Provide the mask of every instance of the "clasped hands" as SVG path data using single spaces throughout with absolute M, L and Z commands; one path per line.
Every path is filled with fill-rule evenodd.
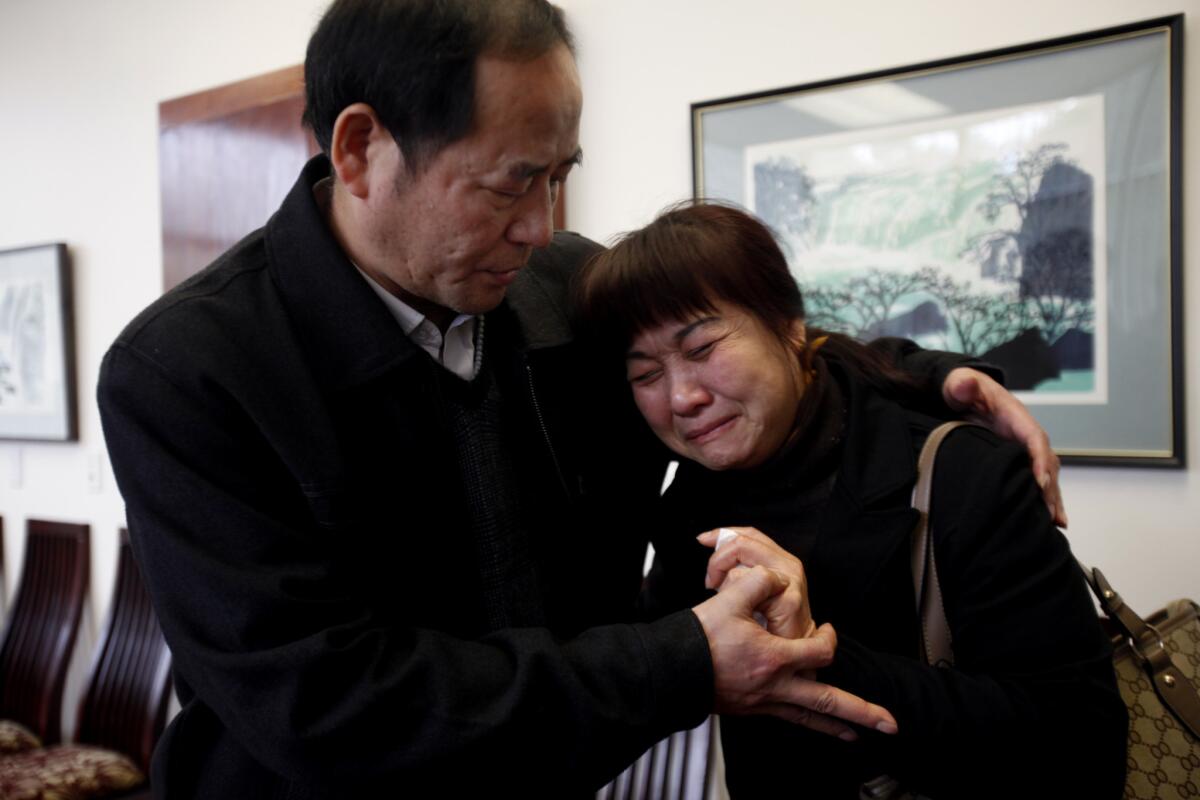
M 832 663 L 837 644 L 836 634 L 831 624 L 816 625 L 811 616 L 802 562 L 755 528 L 731 528 L 738 536 L 715 551 L 709 561 L 705 583 L 719 593 L 693 608 L 708 638 L 714 668 L 716 711 L 728 714 L 770 714 L 850 742 L 858 737 L 850 723 L 889 734 L 897 731 L 895 718 L 884 708 L 838 688 L 814 680 L 815 671 Z M 697 537 L 701 544 L 716 548 L 718 531 L 709 531 Z M 756 611 L 765 622 L 765 626 L 755 619 Z

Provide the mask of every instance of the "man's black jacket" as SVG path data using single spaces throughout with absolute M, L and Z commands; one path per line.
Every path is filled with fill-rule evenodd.
M 124 330 L 104 360 L 98 392 L 105 434 L 127 513 L 132 541 L 174 658 L 182 709 L 155 755 L 155 794 L 171 798 L 332 798 L 382 790 L 385 796 L 457 795 L 508 788 L 560 796 L 597 787 L 665 733 L 698 723 L 711 708 L 712 674 L 706 642 L 695 615 L 685 611 L 651 624 L 631 624 L 646 536 L 637 529 L 640 502 L 655 498 L 663 461 L 621 435 L 623 404 L 570 342 L 563 302 L 568 274 L 597 245 L 565 233 L 533 259 L 484 330 L 516 325 L 523 342 L 512 360 L 522 373 L 510 400 L 524 424 L 516 463 L 547 625 L 489 632 L 458 474 L 433 388 L 439 366 L 412 344 L 337 246 L 313 201 L 311 185 L 329 173 L 327 161 L 314 159 L 273 218 L 201 273 L 151 305 Z

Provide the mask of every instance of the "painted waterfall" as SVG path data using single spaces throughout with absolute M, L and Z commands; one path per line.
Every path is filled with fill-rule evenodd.
M 1027 403 L 1105 403 L 1107 399 L 1105 161 L 1103 97 L 1094 95 L 836 134 L 754 145 L 745 149 L 746 196 L 752 209 L 777 231 L 804 292 L 810 324 L 868 339 L 882 335 L 907 336 L 927 347 L 976 355 L 1005 368 L 1010 387 L 1024 392 Z

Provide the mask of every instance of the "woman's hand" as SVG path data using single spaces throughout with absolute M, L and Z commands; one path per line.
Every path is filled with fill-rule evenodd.
M 788 585 L 786 589 L 774 595 L 758 609 L 765 620 L 768 632 L 787 638 L 807 638 L 813 636 L 817 627 L 811 615 L 803 564 L 799 559 L 778 545 L 769 537 L 752 527 L 735 527 L 709 531 L 697 537 L 700 544 L 716 548 L 708 563 L 705 584 L 707 588 L 722 590 L 732 581 L 737 580 L 741 567 L 764 566 L 786 578 Z M 721 531 L 729 531 L 736 535 L 722 540 Z

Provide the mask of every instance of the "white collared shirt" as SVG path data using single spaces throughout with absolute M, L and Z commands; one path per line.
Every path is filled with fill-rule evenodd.
M 356 266 L 359 272 L 375 292 L 383 301 L 408 337 L 444 367 L 465 380 L 471 381 L 479 371 L 476 357 L 475 334 L 478 323 L 474 315 L 459 314 L 450 324 L 444 337 L 436 325 L 425 316 L 386 290 L 365 272 Z

